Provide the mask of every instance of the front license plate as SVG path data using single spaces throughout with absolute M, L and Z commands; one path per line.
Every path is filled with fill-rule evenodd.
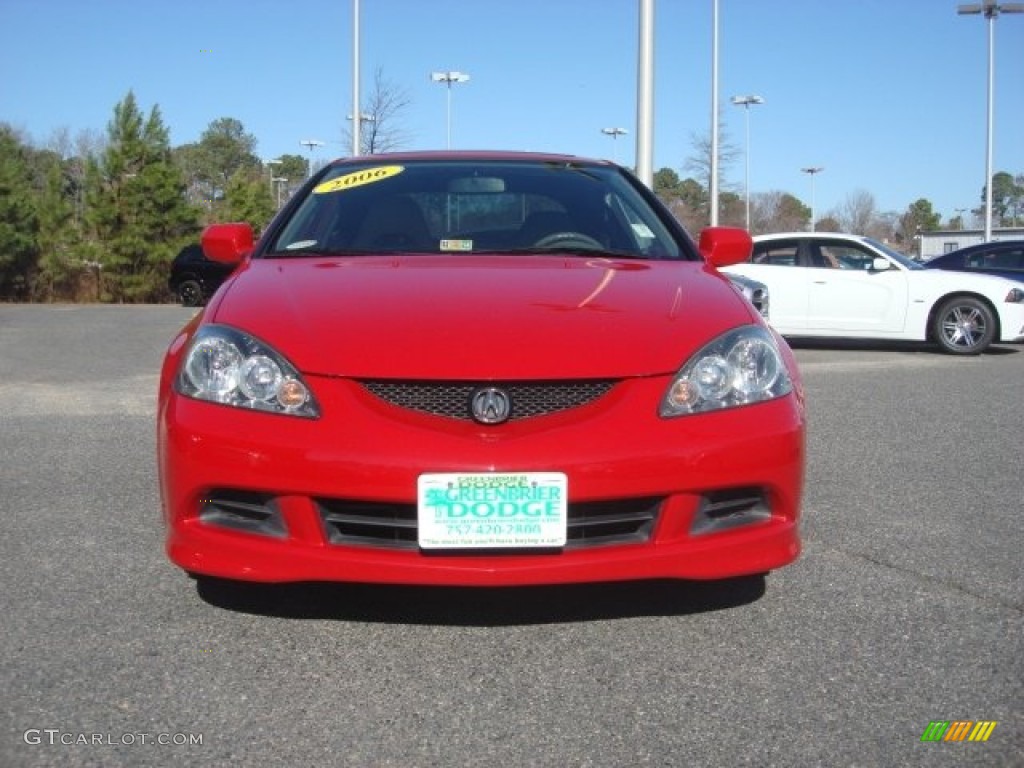
M 420 547 L 426 549 L 518 548 L 561 547 L 566 544 L 567 514 L 567 478 L 565 474 L 553 472 L 527 472 L 523 473 L 469 473 L 423 474 L 418 477 L 418 539 Z

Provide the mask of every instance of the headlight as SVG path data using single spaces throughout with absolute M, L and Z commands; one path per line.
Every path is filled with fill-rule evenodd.
M 745 326 L 728 332 L 704 347 L 683 366 L 673 380 L 661 402 L 659 415 L 666 418 L 722 409 L 775 399 L 792 392 L 792 382 L 774 337 L 767 329 L 757 326 Z
M 191 341 L 175 382 L 178 393 L 194 398 L 239 407 L 312 418 L 320 416 L 318 405 L 296 369 L 276 351 L 248 334 L 226 326 L 209 325 L 201 327 Z
M 1013 288 L 1009 290 L 1004 301 L 1008 303 L 1024 303 L 1024 289 Z

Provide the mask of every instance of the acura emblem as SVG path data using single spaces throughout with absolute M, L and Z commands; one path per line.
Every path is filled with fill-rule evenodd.
M 499 389 L 491 387 L 477 390 L 471 398 L 471 410 L 473 418 L 477 421 L 484 424 L 499 424 L 505 422 L 511 416 L 511 402 L 507 393 Z

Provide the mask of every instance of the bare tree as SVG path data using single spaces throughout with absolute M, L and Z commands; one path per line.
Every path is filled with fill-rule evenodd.
M 774 190 L 764 193 L 756 193 L 752 195 L 751 234 L 801 231 L 807 228 L 810 218 L 810 209 L 790 193 Z
M 740 198 L 735 194 L 737 187 L 723 183 L 722 179 L 726 171 L 741 154 L 740 148 L 730 142 L 727 134 L 722 127 L 723 123 L 720 119 L 719 124 L 718 159 L 719 216 L 725 218 L 736 218 L 735 202 Z M 712 163 L 712 144 L 710 134 L 694 134 L 690 136 L 694 153 L 686 159 L 683 168 L 690 173 L 703 187 L 706 194 L 710 195 Z M 710 222 L 709 196 L 705 205 L 705 214 L 704 227 Z M 742 211 L 740 213 L 734 224 L 742 222 Z
M 70 130 L 67 126 L 59 126 L 51 131 L 51 133 L 45 144 L 45 148 L 54 152 L 62 160 L 66 160 L 70 158 L 74 155 L 74 145 Z
M 709 134 L 702 135 L 691 134 L 691 143 L 695 153 L 687 158 L 683 167 L 685 171 L 691 172 L 694 176 L 706 189 L 710 189 L 710 183 L 712 162 L 711 147 L 711 138 Z M 741 154 L 740 148 L 729 142 L 727 134 L 720 129 L 718 151 L 718 158 L 719 186 L 720 190 L 730 189 L 729 185 L 723 185 L 720 179 Z
M 864 190 L 856 190 L 848 195 L 845 200 L 832 214 L 840 223 L 844 230 L 849 233 L 866 235 L 871 234 L 872 229 L 876 222 L 877 212 L 875 200 L 872 194 Z
M 382 68 L 378 67 L 374 75 L 373 85 L 362 108 L 360 132 L 360 145 L 362 154 L 376 154 L 397 150 L 410 141 L 410 135 L 401 122 L 404 112 L 411 103 L 411 98 L 407 90 L 396 85 L 384 77 Z M 353 140 L 350 120 L 343 130 L 343 136 L 346 146 L 351 146 Z

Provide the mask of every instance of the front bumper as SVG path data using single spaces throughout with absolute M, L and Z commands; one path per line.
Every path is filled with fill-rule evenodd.
M 1024 342 L 1024 304 L 1013 304 L 1004 302 L 999 308 L 999 318 L 1001 331 L 999 340 L 1004 343 L 1017 343 Z
M 669 381 L 662 377 L 623 381 L 597 402 L 567 412 L 489 428 L 405 411 L 377 399 L 353 380 L 308 378 L 324 413 L 318 421 L 274 415 L 191 400 L 164 389 L 160 400 L 158 447 L 167 552 L 172 562 L 193 573 L 253 581 L 321 581 L 490 586 L 664 578 L 713 579 L 765 572 L 795 560 L 800 550 L 798 523 L 804 464 L 804 417 L 796 395 L 756 405 L 667 420 L 657 417 L 657 404 Z M 654 510 L 650 523 L 629 534 L 579 542 L 556 552 L 426 553 L 409 541 L 350 542 L 332 525 L 339 507 L 395 508 L 398 519 L 415 507 L 417 477 L 423 472 L 506 472 L 555 471 L 567 474 L 570 500 L 583 511 L 641 502 Z M 251 526 L 232 524 L 217 502 L 226 498 L 257 502 Z M 272 510 L 272 524 L 265 524 L 265 510 Z

